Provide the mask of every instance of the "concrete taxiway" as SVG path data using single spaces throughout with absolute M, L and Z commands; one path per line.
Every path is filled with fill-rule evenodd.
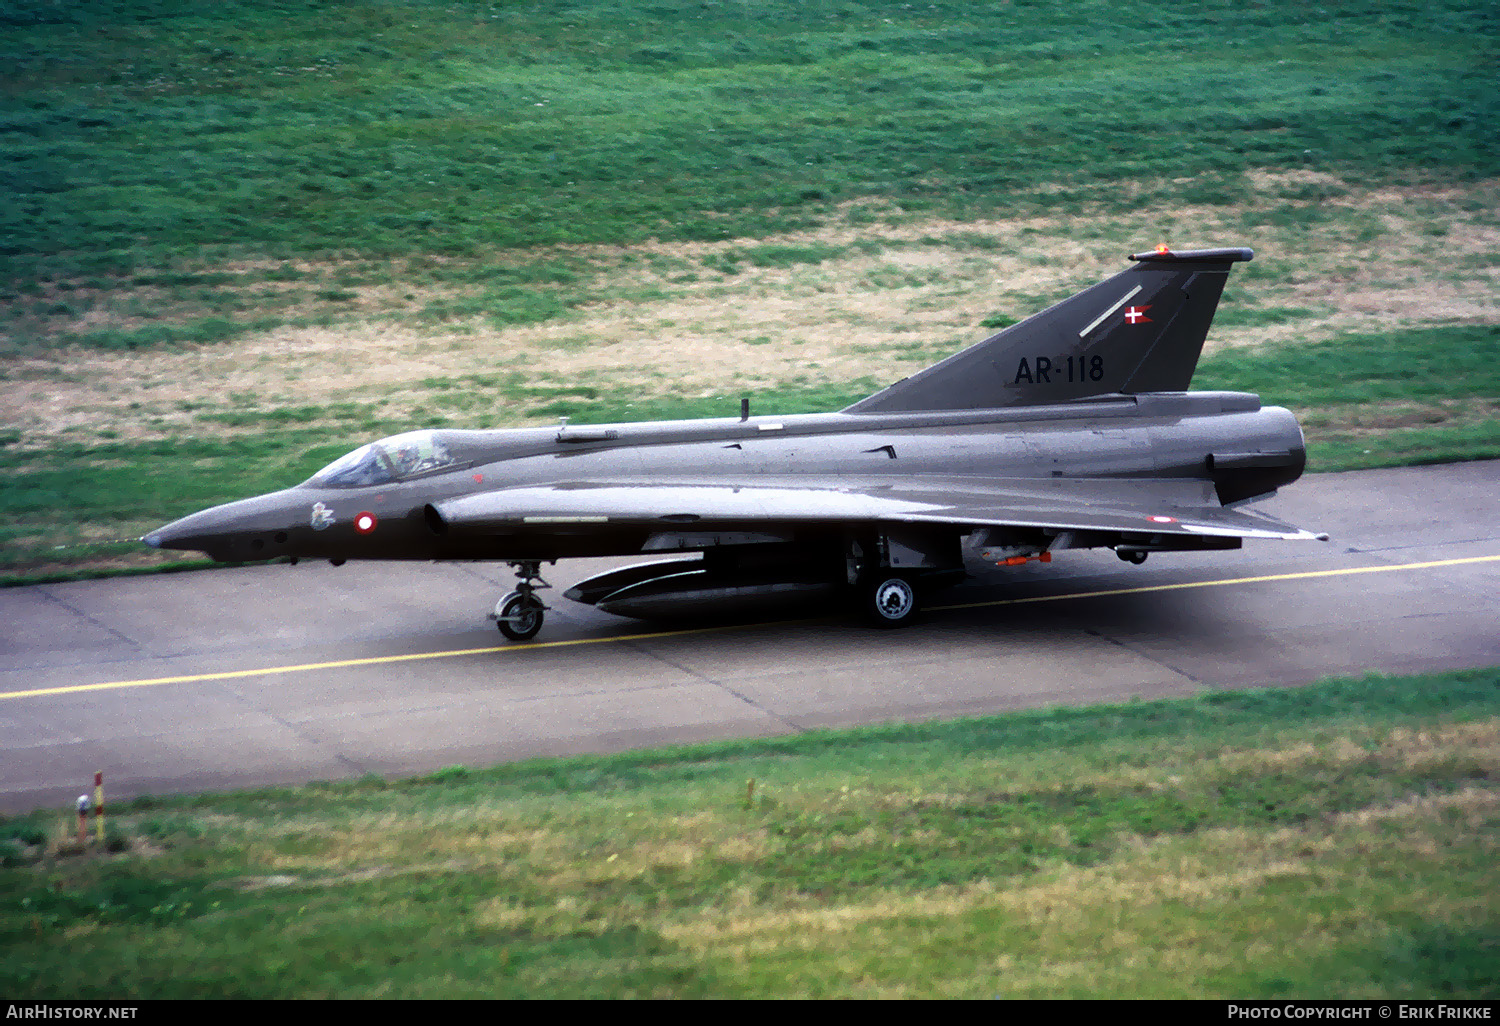
M 936 597 L 922 623 L 886 632 L 828 610 L 801 610 L 776 623 L 671 626 L 619 619 L 560 598 L 565 587 L 620 560 L 567 562 L 546 570 L 553 610 L 535 643 L 507 645 L 483 616 L 514 579 L 507 567 L 487 564 L 274 565 L 0 590 L 0 810 L 66 805 L 103 770 L 110 798 L 360 776 L 413 774 L 438 768 L 722 738 L 777 735 L 812 728 L 985 713 L 1029 706 L 1193 694 L 1208 689 L 1303 683 L 1325 676 L 1374 670 L 1403 673 L 1500 664 L 1500 461 L 1309 476 L 1261 508 L 1300 526 L 1330 533 L 1330 543 L 1250 542 L 1236 553 L 1158 554 L 1138 568 L 1103 552 L 1062 552 L 1047 566 L 975 567 L 974 579 Z

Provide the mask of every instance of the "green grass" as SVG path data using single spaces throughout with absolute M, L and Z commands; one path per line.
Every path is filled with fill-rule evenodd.
M 1319 430 L 1319 440 L 1310 445 L 1310 458 L 1326 469 L 1354 470 L 1381 467 L 1447 463 L 1469 460 L 1500 458 L 1500 419 L 1491 405 L 1487 418 L 1476 423 L 1436 428 L 1404 428 L 1364 434 L 1343 430 Z
M 1473 396 L 1500 398 L 1500 325 L 1454 325 L 1347 336 L 1327 341 L 1221 350 L 1203 359 L 1192 381 L 1195 389 L 1232 388 L 1258 392 L 1279 405 L 1308 408 L 1390 401 L 1419 402 L 1425 400 Z
M 281 322 L 270 318 L 260 318 L 250 321 L 239 321 L 216 317 L 212 317 L 185 324 L 155 324 L 133 329 L 108 328 L 85 332 L 65 333 L 56 338 L 56 344 L 74 344 L 92 348 L 112 350 L 131 350 L 181 344 L 200 344 L 224 342 L 251 332 L 263 331 L 276 326 Z
M 1245 168 L 1315 167 L 1368 180 L 1491 175 L 1500 164 L 1500 107 L 1489 71 L 1500 23 L 1490 3 L 1387 3 L 1315 13 L 1291 0 L 1252 5 L 1146 3 L 1124 22 L 1110 4 L 826 3 L 606 2 L 583 5 L 245 1 L 230 7 L 194 0 L 118 3 L 11 0 L 0 11 L 8 74 L 0 91 L 0 156 L 9 181 L 0 201 L 0 277 L 127 273 L 217 254 L 477 254 L 549 244 L 731 238 L 816 222 L 849 200 L 876 196 L 912 208 L 963 214 L 1109 198 L 1129 206 L 1122 185 L 1189 178 L 1222 183 L 1189 201 L 1236 202 Z
M 1212 693 L 1188 700 L 1063 709 L 479 768 L 453 767 L 419 780 L 389 783 L 374 777 L 302 788 L 135 801 L 112 807 L 113 856 L 67 854 L 67 818 L 47 812 L 0 821 L 0 988 L 28 998 L 165 997 L 1325 997 L 1496 998 L 1500 967 L 1495 740 L 1500 733 L 1500 670 L 1478 670 L 1410 678 L 1344 678 L 1301 688 Z

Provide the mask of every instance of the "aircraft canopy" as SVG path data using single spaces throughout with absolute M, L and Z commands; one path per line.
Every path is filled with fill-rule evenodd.
M 341 457 L 320 470 L 311 480 L 315 484 L 334 487 L 351 487 L 383 484 L 425 474 L 448 467 L 455 462 L 447 447 L 433 430 L 421 430 L 396 435 L 363 446 Z

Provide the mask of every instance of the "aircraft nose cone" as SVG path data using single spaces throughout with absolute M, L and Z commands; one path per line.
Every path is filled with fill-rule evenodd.
M 206 550 L 203 543 L 210 541 L 219 532 L 215 529 L 224 526 L 214 522 L 221 518 L 210 516 L 218 510 L 208 510 L 185 517 L 165 525 L 140 538 L 142 543 L 154 549 L 165 549 Z
M 285 543 L 292 524 L 290 499 L 285 493 L 273 493 L 252 499 L 242 500 L 195 513 L 160 527 L 139 539 L 153 549 L 200 551 L 219 561 L 264 559 L 283 552 L 270 550 L 267 539 Z
M 207 527 L 205 513 L 198 513 L 172 522 L 156 529 L 139 539 L 144 544 L 154 549 L 187 549 L 197 547 L 190 543 L 200 539 L 211 532 L 203 530 Z

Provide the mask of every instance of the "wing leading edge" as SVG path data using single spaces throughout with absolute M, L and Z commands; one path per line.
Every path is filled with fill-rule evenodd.
M 477 536 L 514 533 L 563 525 L 678 527 L 768 527 L 780 525 L 857 523 L 944 524 L 963 528 L 996 527 L 1300 540 L 1327 539 L 1262 514 L 1218 505 L 1210 482 L 1188 479 L 1076 479 L 1054 480 L 1016 479 L 977 481 L 962 478 L 893 485 L 888 482 L 849 482 L 833 488 L 786 482 L 749 486 L 699 482 L 597 482 L 505 489 L 435 503 L 433 510 L 452 534 Z

